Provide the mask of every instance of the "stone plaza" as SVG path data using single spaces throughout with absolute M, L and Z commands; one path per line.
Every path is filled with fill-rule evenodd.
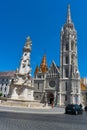
M 71 115 L 67 115 L 63 113 L 63 112 L 59 114 L 57 113 L 58 109 L 59 108 L 49 109 L 45 110 L 46 113 L 44 113 L 44 110 L 36 110 L 38 109 L 31 110 L 27 110 L 28 112 L 30 111 L 30 113 L 26 113 L 26 110 L 25 108 L 25 112 L 17 112 L 16 108 L 15 107 L 16 113 L 15 111 L 13 112 L 9 111 L 11 112 L 4 112 L 4 109 L 4 108 L 1 108 L 0 107 L 0 129 L 3 130 L 51 130 L 49 129 L 54 130 L 71 130 L 69 129 L 74 130 L 86 130 L 87 128 L 87 113 L 85 112 L 84 111 L 83 115 L 77 115 L 79 116 Z M 1 109 L 2 109 L 3 109 L 2 111 Z

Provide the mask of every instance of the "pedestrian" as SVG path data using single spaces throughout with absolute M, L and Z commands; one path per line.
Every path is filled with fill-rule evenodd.
M 52 100 L 51 106 L 53 109 L 53 102 Z

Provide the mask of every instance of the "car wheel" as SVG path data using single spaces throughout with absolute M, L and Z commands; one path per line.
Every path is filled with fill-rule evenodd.
M 72 110 L 71 114 L 73 115 L 74 112 Z
M 68 114 L 67 110 L 66 112 L 65 110 L 65 114 Z
M 78 115 L 78 111 L 75 111 L 75 115 Z
M 87 111 L 87 107 L 86 106 L 85 111 Z

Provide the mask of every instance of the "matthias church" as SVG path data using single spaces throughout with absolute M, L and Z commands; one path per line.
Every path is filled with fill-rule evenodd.
M 0 72 L 0 84 L 1 96 L 6 98 L 9 99 L 19 101 L 19 100 L 28 101 L 38 101 L 41 103 L 45 103 L 49 105 L 53 102 L 55 106 L 56 105 L 62 106 L 70 103 L 81 104 L 79 103 L 86 104 L 87 100 L 87 88 L 85 83 L 81 80 L 80 75 L 78 68 L 78 62 L 77 43 L 77 32 L 71 17 L 70 5 L 68 5 L 67 16 L 64 26 L 62 26 L 60 38 L 60 65 L 58 66 L 55 61 L 52 61 L 52 62 L 48 68 L 46 56 L 45 54 L 42 58 L 41 64 L 37 66 L 36 67 L 34 74 L 34 79 L 31 75 L 30 57 L 32 42 L 30 38 L 31 37 L 27 37 L 23 50 L 23 54 L 21 59 L 19 68 L 16 71 Z

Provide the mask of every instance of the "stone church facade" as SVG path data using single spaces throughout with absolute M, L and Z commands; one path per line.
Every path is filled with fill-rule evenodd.
M 80 76 L 78 68 L 78 63 L 77 46 L 77 35 L 76 30 L 74 26 L 74 23 L 72 22 L 70 10 L 70 6 L 68 6 L 68 10 L 66 23 L 64 25 L 61 30 L 60 52 L 60 67 L 59 67 L 54 63 L 56 62 L 52 62 L 51 66 L 48 69 L 46 62 L 46 56 L 43 57 L 42 62 L 39 68 L 37 67 L 36 66 L 34 81 L 34 85 L 35 89 L 34 93 L 35 99 L 39 99 L 41 102 L 44 99 L 45 102 L 50 103 L 51 103 L 53 100 L 55 104 L 61 105 L 65 105 L 71 103 L 75 103 L 80 104 L 81 102 L 80 96 L 81 98 Z
M 52 62 L 49 68 L 48 68 L 46 60 L 46 55 L 44 55 L 42 59 L 42 61 L 40 67 L 37 66 L 35 71 L 34 78 L 34 96 L 35 100 L 39 100 L 43 103 L 45 102 L 49 104 L 53 102 L 52 101 L 56 100 L 55 101 L 55 103 L 57 103 L 57 99 L 56 95 L 57 96 L 56 92 L 58 91 L 57 89 L 59 85 L 59 68 L 55 63 L 54 61 Z

